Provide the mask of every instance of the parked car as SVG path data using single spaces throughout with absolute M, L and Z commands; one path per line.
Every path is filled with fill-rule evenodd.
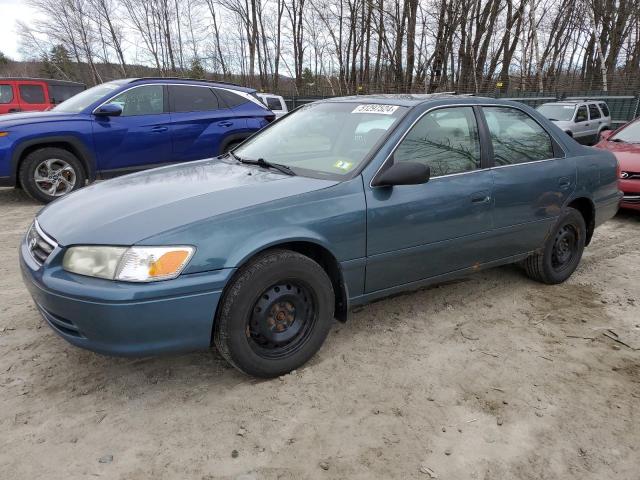
M 46 203 L 79 188 L 99 177 L 111 176 L 165 164 L 189 161 L 215 156 L 233 147 L 276 118 L 255 96 L 255 90 L 228 84 L 170 78 L 137 78 L 108 82 L 86 90 L 46 112 L 13 114 L 0 117 L 0 186 L 19 186 L 35 199 Z
M 640 211 L 640 118 L 633 121 L 614 131 L 606 131 L 601 133 L 601 140 L 595 147 L 610 151 L 615 155 L 620 165 L 620 188 L 624 194 L 621 204 L 621 208 L 636 210 Z
M 362 96 L 327 100 L 306 105 L 274 123 L 222 157 L 158 169 L 101 182 L 56 201 L 41 211 L 20 246 L 24 280 L 41 314 L 55 332 L 74 345 L 107 354 L 144 355 L 207 348 L 213 343 L 230 363 L 247 374 L 265 378 L 281 375 L 305 364 L 322 345 L 335 317 L 345 322 L 349 308 L 386 296 L 503 264 L 522 262 L 529 277 L 549 285 L 563 282 L 575 271 L 596 227 L 616 213 L 621 196 L 617 180 L 617 161 L 612 153 L 581 146 L 535 111 L 517 103 L 492 99 L 442 95 Z
M 60 103 L 85 90 L 86 86 L 81 83 L 49 79 L 29 78 L 12 78 L 0 78 L 0 114 L 12 113 L 24 111 L 42 111 L 50 109 L 52 106 Z
M 280 118 L 288 113 L 288 109 L 285 101 L 283 97 L 274 94 L 262 93 L 257 93 L 257 95 L 260 99 L 276 116 L 276 118 Z
M 550 103 L 546 103 L 538 107 L 537 110 L 548 119 L 552 121 L 569 135 L 581 143 L 588 144 L 592 144 L 598 141 L 600 133 L 611 128 L 611 118 L 609 109 L 606 103 L 601 101 L 596 101 L 587 100 L 583 101 L 566 101 Z

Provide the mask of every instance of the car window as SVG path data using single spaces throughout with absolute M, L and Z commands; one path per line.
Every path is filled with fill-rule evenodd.
M 169 86 L 169 94 L 171 101 L 171 112 L 186 112 L 211 111 L 219 109 L 218 99 L 212 89 L 206 87 L 186 86 L 174 86 Z
M 224 89 L 217 88 L 213 90 L 215 90 L 217 95 L 222 99 L 227 108 L 232 108 L 239 105 L 249 102 L 250 100 L 245 97 Z
M 119 105 L 123 111 L 122 116 L 133 116 L 159 114 L 164 112 L 164 89 L 162 85 L 145 85 L 128 90 L 117 96 L 109 102 Z
M 588 119 L 587 109 L 586 106 L 580 106 L 577 111 L 575 119 L 575 123 L 580 122 L 587 121 Z
M 554 158 L 553 145 L 549 135 L 536 121 L 523 111 L 508 107 L 483 107 L 493 147 L 495 165 L 509 165 Z
M 607 104 L 605 103 L 599 103 L 600 109 L 602 110 L 603 116 L 608 117 L 610 116 L 610 112 Z
M 398 146 L 394 154 L 394 162 L 410 161 L 423 163 L 429 166 L 431 170 L 431 176 L 435 177 L 474 170 L 480 167 L 480 144 L 477 124 L 472 107 L 454 107 L 440 109 L 424 115 L 413 127 Z
M 266 100 L 267 106 L 270 110 L 274 111 L 278 111 L 282 110 L 282 106 L 279 98 L 273 97 L 266 97 Z
M 43 87 L 40 85 L 19 85 L 20 96 L 22 101 L 29 104 L 41 104 L 45 103 L 45 96 Z
M 283 164 L 292 168 L 295 173 L 316 178 L 328 178 L 341 179 L 356 170 L 378 144 L 406 113 L 407 108 L 395 105 L 369 104 L 350 102 L 326 102 L 307 104 L 288 114 L 280 120 L 255 135 L 233 151 L 240 158 L 256 160 L 262 158 L 267 161 Z
M 548 119 L 554 121 L 571 121 L 573 117 L 575 109 L 575 105 L 571 104 L 566 104 L 552 103 L 550 104 L 544 104 L 540 106 L 536 109 L 544 116 Z
M 121 80 L 101 84 L 80 92 L 53 108 L 54 111 L 69 113 L 77 113 L 81 111 L 106 97 L 107 98 L 116 90 L 120 88 L 128 80 Z
M 589 109 L 590 119 L 592 120 L 601 118 L 601 115 L 599 110 L 596 104 L 589 104 Z
M 11 85 L 0 85 L 0 104 L 7 104 L 12 102 L 14 97 L 13 93 L 13 89 Z

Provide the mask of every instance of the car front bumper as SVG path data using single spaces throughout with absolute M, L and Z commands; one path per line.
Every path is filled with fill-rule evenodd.
M 212 327 L 217 306 L 224 286 L 232 274 L 234 269 L 226 269 L 198 274 L 184 275 L 169 281 L 137 284 L 111 281 L 77 275 L 64 271 L 61 266 L 63 251 L 58 246 L 41 267 L 31 255 L 24 240 L 20 248 L 20 262 L 24 282 L 43 317 L 52 329 L 71 344 L 103 354 L 122 356 L 142 356 L 165 353 L 183 352 L 209 348 L 211 341 Z
M 620 181 L 620 189 L 625 193 L 620 204 L 620 207 L 626 209 L 631 209 L 640 211 L 640 179 L 624 179 Z

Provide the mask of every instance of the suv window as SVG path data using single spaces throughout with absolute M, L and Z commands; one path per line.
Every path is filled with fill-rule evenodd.
M 493 145 L 495 165 L 509 165 L 554 158 L 553 145 L 549 135 L 536 121 L 527 114 L 518 109 L 507 107 L 483 107 Z
M 212 89 L 206 87 L 188 86 L 169 86 L 169 94 L 171 101 L 171 112 L 187 112 L 210 111 L 219 109 L 218 99 Z
M 146 85 L 144 86 L 136 87 L 124 92 L 113 99 L 109 102 L 120 105 L 123 111 L 122 116 L 133 116 L 159 114 L 164 112 L 164 87 L 161 85 Z
M 580 122 L 587 121 L 588 119 L 587 107 L 585 106 L 580 106 L 577 111 L 575 119 L 575 123 Z
M 225 104 L 227 108 L 232 108 L 238 105 L 243 104 L 249 102 L 248 99 L 240 95 L 234 93 L 228 90 L 220 89 L 219 87 L 215 89 L 217 95 L 221 98 L 223 103 Z
M 604 117 L 608 117 L 610 116 L 610 112 L 607 104 L 605 103 L 600 103 L 598 104 L 602 112 Z
M 599 110 L 596 104 L 589 104 L 589 112 L 591 120 L 601 118 L 601 115 Z
M 480 167 L 480 144 L 477 123 L 472 107 L 451 107 L 433 111 L 423 116 L 409 132 L 399 145 L 394 154 L 394 162 L 411 161 L 421 162 L 429 166 L 433 177 L 475 170 Z
M 275 110 L 279 111 L 282 110 L 282 106 L 279 98 L 273 97 L 266 97 L 266 103 L 268 108 L 273 111 Z
M 40 85 L 19 85 L 20 96 L 22 101 L 29 104 L 41 104 L 45 103 L 45 96 L 43 87 Z
M 14 98 L 13 91 L 13 89 L 11 85 L 0 85 L 0 104 L 7 104 L 12 102 Z

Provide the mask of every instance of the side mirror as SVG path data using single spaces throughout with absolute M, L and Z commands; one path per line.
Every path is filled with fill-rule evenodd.
M 411 162 L 407 161 L 403 162 L 395 163 L 376 177 L 372 183 L 373 187 L 382 187 L 400 185 L 414 185 L 423 184 L 429 181 L 430 177 L 430 167 L 418 162 Z
M 600 139 L 603 140 L 607 140 L 614 132 L 611 130 L 602 130 L 604 131 L 600 132 Z
M 105 117 L 120 116 L 123 111 L 121 106 L 115 103 L 109 103 L 104 105 L 103 105 L 98 108 L 94 111 L 94 115 L 101 117 Z

